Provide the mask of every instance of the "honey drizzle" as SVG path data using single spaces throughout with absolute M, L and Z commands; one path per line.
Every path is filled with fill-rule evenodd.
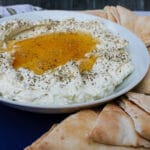
M 96 57 L 89 58 L 85 58 L 85 54 L 92 51 L 95 47 L 98 41 L 91 36 L 90 34 L 81 32 L 73 32 L 75 33 L 69 32 L 55 32 L 57 33 L 52 33 L 39 36 L 27 39 L 20 41 L 13 42 L 13 45 L 10 41 L 8 47 L 8 48 L 15 51 L 14 55 L 13 53 L 14 58 L 13 67 L 16 69 L 23 67 L 21 68 L 26 68 L 33 71 L 36 74 L 40 75 L 49 70 L 50 69 L 54 69 L 59 66 L 62 65 L 66 64 L 68 61 L 73 60 L 75 61 L 82 60 L 80 66 L 80 71 L 90 71 L 96 59 Z

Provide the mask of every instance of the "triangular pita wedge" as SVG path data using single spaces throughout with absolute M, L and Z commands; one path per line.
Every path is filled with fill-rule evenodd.
M 134 23 L 137 19 L 136 13 L 135 15 L 132 11 L 131 11 L 121 6 L 117 6 L 116 8 L 120 17 L 119 16 L 120 20 L 120 24 L 123 26 L 124 26 L 132 31 L 134 31 Z
M 107 14 L 107 19 L 111 21 L 116 22 L 116 20 L 114 16 L 111 11 L 111 6 L 106 6 L 105 5 L 104 10 Z
M 86 111 L 82 111 L 70 116 L 55 127 L 52 131 L 48 131 L 45 135 L 40 138 L 30 146 L 25 149 L 28 150 L 147 150 L 143 148 L 131 148 L 121 147 L 106 145 L 101 144 L 94 142 L 88 137 L 89 133 L 93 127 L 97 118 L 98 114 L 91 110 L 84 110 Z
M 124 146 L 130 146 L 139 147 L 144 146 L 142 147 L 150 148 L 150 142 L 141 137 L 136 133 L 132 119 L 118 106 L 114 104 L 107 104 L 99 115 L 94 128 L 93 129 L 90 135 L 91 138 L 95 141 L 100 143 L 113 145 Z
M 140 84 L 137 85 L 134 89 L 135 93 L 136 92 L 147 94 L 150 94 L 150 68 L 149 68 L 148 72 L 144 78 L 140 83 Z
M 139 16 L 135 22 L 135 25 L 134 30 L 137 35 L 141 38 L 146 45 L 146 46 L 150 46 L 150 16 Z
M 150 140 L 150 115 L 143 110 L 138 107 L 134 104 L 128 100 L 124 98 L 124 100 L 123 98 L 120 102 L 119 100 L 119 104 L 124 110 L 132 119 L 134 123 L 135 129 L 140 135 L 141 136 L 149 140 Z
M 111 9 L 110 10 L 114 17 L 115 17 L 116 23 L 120 24 L 120 17 L 116 8 L 117 7 L 111 6 Z
M 128 99 L 136 104 L 144 110 L 150 114 L 150 95 L 141 94 L 139 93 L 129 92 L 125 95 L 127 95 Z

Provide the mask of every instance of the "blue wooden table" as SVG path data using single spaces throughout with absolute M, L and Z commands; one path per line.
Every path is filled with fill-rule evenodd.
M 39 137 L 50 128 L 53 123 L 57 123 L 59 122 L 67 116 L 68 114 L 55 115 L 45 114 L 40 114 L 32 113 L 14 109 L 0 104 L 0 150 L 21 150 L 26 146 L 30 144 L 36 139 Z

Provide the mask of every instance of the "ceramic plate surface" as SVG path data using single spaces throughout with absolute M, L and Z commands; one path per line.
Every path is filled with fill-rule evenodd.
M 24 104 L 24 103 L 12 101 L 12 100 L 5 99 L 2 97 L 0 97 L 0 102 L 6 105 L 23 110 L 34 112 L 43 113 L 63 113 L 70 112 L 81 109 L 86 108 L 97 106 L 104 103 L 109 101 L 129 91 L 130 90 L 140 82 L 144 77 L 147 72 L 148 71 L 150 58 L 147 50 L 144 44 L 138 37 L 128 30 L 123 27 L 104 19 L 94 16 L 76 12 L 70 11 L 39 11 L 37 12 L 33 12 L 15 15 L 13 16 L 0 19 L 0 24 L 4 21 L 12 20 L 18 18 L 24 19 L 28 19 L 33 21 L 36 20 L 49 19 L 58 20 L 62 20 L 71 18 L 75 18 L 75 19 L 80 21 L 95 20 L 101 20 L 106 27 L 112 32 L 117 35 L 119 35 L 128 41 L 129 41 L 129 43 L 126 49 L 128 51 L 133 63 L 135 68 L 133 73 L 127 77 L 121 85 L 116 88 L 116 89 L 111 95 L 101 99 L 99 99 L 95 101 L 82 103 L 65 105 L 66 106 L 59 106 L 55 105 L 49 106 L 42 106 L 29 103 Z

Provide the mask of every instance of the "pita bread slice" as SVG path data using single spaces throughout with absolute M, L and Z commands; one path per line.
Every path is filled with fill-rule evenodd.
M 105 5 L 104 10 L 107 14 L 107 19 L 113 22 L 116 22 L 116 20 L 111 11 L 111 6 L 106 6 Z
M 78 135 L 77 139 L 78 138 L 81 140 L 85 137 L 89 136 L 88 135 L 88 131 L 90 126 L 94 126 L 92 124 L 94 123 L 97 117 L 97 113 L 96 113 L 93 111 L 88 110 L 86 111 L 82 111 L 74 115 L 72 115 L 66 119 L 61 123 L 54 128 L 50 133 L 48 130 L 48 132 L 44 138 L 43 140 L 43 136 L 35 142 L 29 147 L 26 148 L 26 150 L 52 150 L 68 150 L 74 148 L 74 150 L 77 146 L 79 149 L 81 145 L 82 148 L 82 146 L 76 138 L 75 140 L 74 136 Z M 86 132 L 82 134 L 84 135 L 80 135 L 80 131 L 81 133 L 83 129 L 84 132 Z M 84 123 L 82 122 L 84 119 Z M 83 124 L 85 123 L 86 125 Z
M 136 104 L 141 108 L 146 111 L 146 112 L 150 114 L 150 95 L 141 94 L 139 93 L 129 92 L 126 94 L 129 100 Z
M 120 24 L 134 32 L 134 24 L 137 19 L 136 13 L 135 15 L 132 11 L 131 11 L 121 6 L 117 6 L 116 8 L 120 17 L 119 16 L 120 20 Z
M 45 135 L 40 138 L 30 146 L 25 149 L 26 150 L 147 150 L 143 148 L 130 148 L 113 146 L 100 144 L 95 142 L 91 141 L 92 140 L 88 137 L 89 133 L 93 127 L 97 118 L 98 114 L 91 110 L 84 110 L 68 117 L 68 118 L 63 121 L 58 125 L 51 131 L 48 131 Z
M 146 45 L 146 46 L 150 46 L 150 16 L 139 16 L 135 22 L 134 32 L 141 38 Z
M 120 24 L 120 17 L 116 8 L 117 7 L 111 6 L 111 9 L 110 10 L 113 16 L 115 17 L 116 23 Z
M 132 119 L 118 106 L 114 104 L 107 104 L 99 115 L 94 128 L 93 129 L 90 135 L 90 136 L 94 141 L 105 144 L 123 146 L 128 146 L 139 147 L 144 146 L 142 147 L 150 148 L 150 142 L 141 137 L 136 133 Z
M 119 104 L 124 110 L 132 119 L 134 123 L 135 129 L 142 137 L 147 139 L 150 140 L 150 115 L 143 110 L 138 107 L 134 104 L 126 99 L 122 99 L 123 100 L 119 101 Z
M 134 91 L 139 93 L 150 94 L 150 67 L 148 71 L 148 72 L 144 78 L 134 89 Z

